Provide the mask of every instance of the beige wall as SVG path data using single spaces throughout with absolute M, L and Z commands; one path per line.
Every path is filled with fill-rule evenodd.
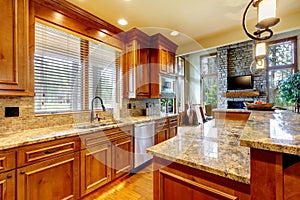
M 199 38 L 197 41 L 203 49 L 206 49 L 215 47 L 222 46 L 247 40 L 249 40 L 249 39 L 245 34 L 242 28 L 242 24 L 232 29 L 229 29 L 225 31 L 216 33 Z M 299 10 L 284 16 L 280 16 L 280 22 L 274 27 L 272 29 L 275 35 L 276 34 L 281 33 L 293 30 L 299 29 L 300 27 L 300 10 Z M 253 31 L 255 30 L 250 27 L 254 27 L 254 23 L 250 23 L 246 26 L 251 30 Z

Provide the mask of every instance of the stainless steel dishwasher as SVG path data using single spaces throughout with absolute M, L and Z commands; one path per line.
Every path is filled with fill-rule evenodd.
M 152 122 L 147 122 L 139 123 L 135 124 L 134 135 L 134 168 L 131 172 L 135 172 L 139 170 L 139 168 L 143 167 L 143 164 L 152 159 L 152 155 L 146 153 L 146 149 L 154 145 L 154 140 L 155 130 L 154 128 L 155 122 L 151 121 Z

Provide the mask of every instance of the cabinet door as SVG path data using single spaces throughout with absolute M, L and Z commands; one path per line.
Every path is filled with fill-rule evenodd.
M 82 196 L 87 194 L 92 191 L 109 182 L 110 182 L 111 178 L 111 146 L 110 142 L 106 142 L 101 145 L 92 147 L 88 147 L 87 149 L 81 151 L 81 194 Z
M 13 170 L 8 172 L 2 173 L 0 175 L 0 191 L 1 191 L 0 195 L 0 199 L 3 200 L 14 200 L 15 198 L 15 170 Z
M 17 197 L 19 200 L 23 199 L 30 200 L 37 200 L 44 199 L 42 200 L 63 199 L 79 199 L 79 152 L 76 152 L 42 162 L 34 164 L 21 168 L 17 169 L 17 184 L 18 192 Z
M 178 131 L 178 121 L 177 117 L 171 117 L 173 118 L 169 118 L 169 138 L 171 138 L 177 135 Z
M 140 58 L 139 65 L 137 65 L 136 74 L 136 94 L 138 98 L 149 98 L 150 96 L 150 77 L 149 58 L 149 49 L 140 49 Z
M 29 39 L 28 35 L 29 31 L 29 7 L 28 0 L 0 0 L 0 7 L 1 10 L 0 15 L 1 20 L 0 33 L 0 95 L 4 95 L 25 96 L 33 96 L 33 80 L 29 79 L 34 77 L 32 77 L 32 70 L 30 70 L 29 60 Z
M 126 45 L 126 52 L 124 57 L 125 61 L 123 64 L 123 81 L 124 81 L 123 85 L 123 89 L 124 91 L 123 96 L 127 98 L 136 98 L 136 71 L 140 54 L 138 43 L 136 41 L 132 41 Z
M 175 54 L 170 52 L 168 52 L 168 64 L 169 74 L 174 74 L 175 72 Z
M 168 128 L 164 128 L 156 131 L 155 140 L 155 144 L 161 143 L 162 142 L 168 139 L 169 137 L 169 130 Z
M 170 138 L 171 138 L 177 135 L 177 133 L 178 127 L 176 126 L 172 126 L 171 128 L 170 126 L 169 137 Z
M 160 69 L 161 73 L 167 73 L 168 71 L 168 51 L 164 49 L 160 49 Z
M 132 136 L 124 138 L 120 139 L 119 139 L 113 142 L 112 151 L 112 179 L 114 179 L 128 173 L 132 169 L 133 165 L 133 140 Z

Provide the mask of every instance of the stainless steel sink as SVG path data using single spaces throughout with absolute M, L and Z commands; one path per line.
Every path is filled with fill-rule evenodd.
M 103 122 L 105 123 L 93 124 L 84 124 L 76 126 L 76 128 L 81 129 L 90 129 L 102 127 L 113 125 L 118 124 L 118 122 Z

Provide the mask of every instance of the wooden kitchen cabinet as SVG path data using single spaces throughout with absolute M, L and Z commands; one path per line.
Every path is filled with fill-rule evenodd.
M 169 121 L 169 138 L 171 138 L 177 135 L 178 131 L 178 117 L 176 116 L 177 117 L 172 117 L 168 119 Z
M 150 98 L 150 68 L 149 60 L 150 62 L 149 51 L 149 36 L 138 29 L 134 28 L 125 33 L 124 39 L 125 43 L 125 52 L 123 55 L 122 69 L 123 77 L 123 97 L 128 98 Z
M 57 199 L 79 199 L 79 152 L 69 154 L 45 161 L 41 162 L 17 169 L 17 199 L 31 200 L 50 199 L 48 200 Z
M 164 119 L 157 120 L 155 126 L 155 144 L 157 144 L 173 137 L 177 135 L 178 129 L 178 117 L 176 116 L 174 117 L 172 117 Z
M 33 77 L 33 69 L 31 68 L 29 54 L 29 0 L 0 0 L 0 7 L 1 10 L 0 15 L 1 20 L 0 35 L 0 96 L 34 96 Z
M 109 142 L 103 142 L 103 143 L 93 147 L 88 147 L 88 148 L 81 151 L 81 172 L 80 170 L 81 176 L 81 196 L 83 196 L 111 181 L 111 156 L 112 158 L 111 149 L 111 143 Z
M 3 200 L 14 200 L 15 198 L 15 170 L 11 170 L 11 171 L 0 173 L 0 199 Z
M 156 120 L 155 125 L 155 145 L 160 143 L 168 139 L 169 135 L 169 131 L 168 120 L 166 119 L 159 119 L 161 120 Z
M 112 149 L 112 179 L 115 179 L 125 174 L 128 174 L 133 167 L 133 137 L 132 136 L 119 139 L 113 142 Z
M 170 76 L 174 76 L 175 70 L 175 53 L 178 46 L 168 39 L 161 34 L 156 34 L 152 36 L 151 36 L 150 40 L 151 46 L 151 54 L 150 58 L 151 68 L 151 74 L 150 78 L 151 84 L 151 98 L 159 98 L 160 96 L 160 89 L 161 85 L 160 75 L 162 74 Z
M 15 198 L 15 184 L 16 180 L 15 175 L 15 169 L 16 165 L 15 158 L 16 158 L 15 153 L 14 151 L 10 151 L 8 152 L 4 152 L 0 153 L 0 199 L 3 200 L 14 200 Z
M 159 170 L 154 171 L 153 176 L 154 185 L 153 192 L 154 200 L 165 199 L 174 199 L 197 200 L 207 199 L 212 200 L 238 200 L 236 199 L 245 200 L 250 200 L 250 185 L 231 180 L 226 178 L 209 173 L 173 162 L 156 157 L 154 157 L 154 168 Z
M 81 167 L 80 174 L 81 172 L 81 197 L 122 176 L 129 173 L 133 166 L 133 125 L 109 129 L 108 130 L 98 131 L 87 134 L 81 136 Z
M 21 147 L 17 149 L 17 171 L 16 175 L 17 181 L 17 199 L 26 199 L 30 200 L 47 199 L 76 199 L 80 197 L 79 182 L 79 144 L 78 137 L 71 137 L 67 138 L 44 142 Z

